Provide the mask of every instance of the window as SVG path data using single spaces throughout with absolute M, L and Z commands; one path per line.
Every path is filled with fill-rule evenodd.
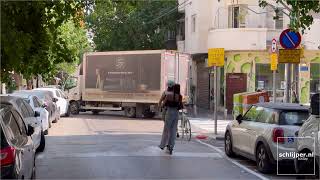
M 258 118 L 258 122 L 266 123 L 271 124 L 275 124 L 276 122 L 277 112 L 274 110 L 268 108 L 264 108 L 263 112 L 262 112 Z
M 246 26 L 246 17 L 248 13 L 248 5 L 246 4 L 242 4 L 240 5 L 232 5 L 228 7 L 228 24 L 229 28 L 245 28 Z
M 17 100 L 17 104 L 21 111 L 23 117 L 25 118 L 30 117 L 29 113 L 24 104 L 23 105 L 23 100 L 19 99 Z
M 35 97 L 34 95 L 33 100 L 34 107 L 41 107 L 41 104 L 36 96 Z
M 16 111 L 12 111 L 13 117 L 14 115 L 15 120 L 17 123 L 19 127 L 20 131 L 23 136 L 27 136 L 26 127 L 21 117 Z
M 23 103 L 28 113 L 28 117 L 33 117 L 35 113 L 34 112 L 32 108 L 29 104 L 24 101 Z
M 11 112 L 7 112 L 4 117 L 4 119 L 3 119 L 5 124 L 6 124 L 8 135 L 8 141 L 12 142 L 15 145 L 17 145 L 18 141 L 18 137 L 19 137 L 21 133 L 17 124 Z
M 277 19 L 275 19 L 275 29 L 283 29 L 283 12 L 282 11 L 278 11 L 277 13 L 276 11 L 276 15 Z
M 302 125 L 304 121 L 308 119 L 309 115 L 308 111 L 283 111 L 280 116 L 280 120 L 279 124 L 282 125 L 297 125 L 301 126 Z
M 191 22 L 191 32 L 195 32 L 196 30 L 196 15 L 192 15 L 191 19 L 192 17 Z
M 244 116 L 243 120 L 248 121 L 256 121 L 260 115 L 263 111 L 264 108 L 263 107 L 253 106 L 246 112 L 246 114 Z
M 273 73 L 270 69 L 270 64 L 266 64 L 256 63 L 256 83 L 255 81 L 256 90 L 260 89 L 263 90 L 269 91 L 272 95 L 273 83 Z M 284 92 L 281 86 L 281 83 L 284 82 L 285 78 L 285 65 L 283 64 L 278 64 L 278 69 L 276 72 L 276 85 L 277 97 L 283 97 L 283 92 Z

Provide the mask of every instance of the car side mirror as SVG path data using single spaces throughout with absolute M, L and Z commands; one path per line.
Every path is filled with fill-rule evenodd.
M 27 135 L 30 136 L 34 133 L 34 127 L 33 127 L 30 125 L 28 125 Z
M 34 117 L 40 117 L 40 112 L 36 111 L 35 112 Z
M 57 102 L 59 100 L 57 98 L 53 98 L 53 102 Z
M 240 114 L 236 117 L 236 119 L 240 125 L 241 121 L 242 123 L 243 118 L 242 114 Z

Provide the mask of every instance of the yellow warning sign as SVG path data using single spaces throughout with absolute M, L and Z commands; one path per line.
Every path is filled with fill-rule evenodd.
M 300 63 L 300 56 L 301 50 L 299 49 L 280 49 L 279 51 L 279 55 L 278 62 L 281 63 Z
M 278 60 L 277 54 L 276 53 L 272 53 L 271 55 L 270 53 L 270 60 L 271 70 L 273 71 L 277 70 Z
M 217 66 L 224 66 L 224 48 L 210 48 L 212 49 L 208 49 L 208 67 Z

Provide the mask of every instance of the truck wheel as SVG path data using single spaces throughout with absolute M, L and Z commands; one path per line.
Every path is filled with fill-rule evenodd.
M 79 114 L 79 106 L 77 102 L 76 101 L 72 101 L 70 104 L 70 105 L 69 109 L 71 110 L 69 110 L 71 114 L 75 115 Z
M 96 110 L 92 110 L 92 112 L 94 115 L 98 115 L 100 111 Z
M 143 114 L 144 118 L 153 118 L 155 116 L 155 112 L 151 111 L 150 109 L 146 109 Z
M 135 118 L 136 116 L 136 107 L 126 107 L 125 110 L 125 115 L 130 118 Z

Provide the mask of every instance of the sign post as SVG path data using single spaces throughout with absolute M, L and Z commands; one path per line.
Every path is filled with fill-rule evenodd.
M 299 56 L 299 62 L 296 62 L 295 56 L 288 55 L 291 54 L 288 52 L 287 51 L 287 55 L 283 56 L 280 54 L 286 54 L 286 53 L 281 53 L 281 49 L 279 52 L 279 63 L 286 63 L 285 68 L 285 77 L 286 82 L 285 95 L 284 101 L 286 102 L 290 102 L 290 98 L 291 80 L 291 63 L 299 63 L 300 61 L 300 53 Z M 279 38 L 281 46 L 286 50 L 295 50 L 300 45 L 301 41 L 301 36 L 299 32 L 291 31 L 290 29 L 286 29 L 281 33 Z
M 271 63 L 270 61 L 271 67 L 271 69 L 273 73 L 273 101 L 275 104 L 276 100 L 276 73 L 278 61 L 277 58 L 277 53 L 276 55 L 277 49 L 277 43 L 276 39 L 273 39 L 272 42 L 271 53 L 270 57 Z
M 210 48 L 212 49 L 208 49 L 208 67 L 214 67 L 214 117 L 215 125 L 214 129 L 215 131 L 215 135 L 217 135 L 217 115 L 218 97 L 218 85 L 219 81 L 218 76 L 218 69 L 220 66 L 224 66 L 224 48 Z

